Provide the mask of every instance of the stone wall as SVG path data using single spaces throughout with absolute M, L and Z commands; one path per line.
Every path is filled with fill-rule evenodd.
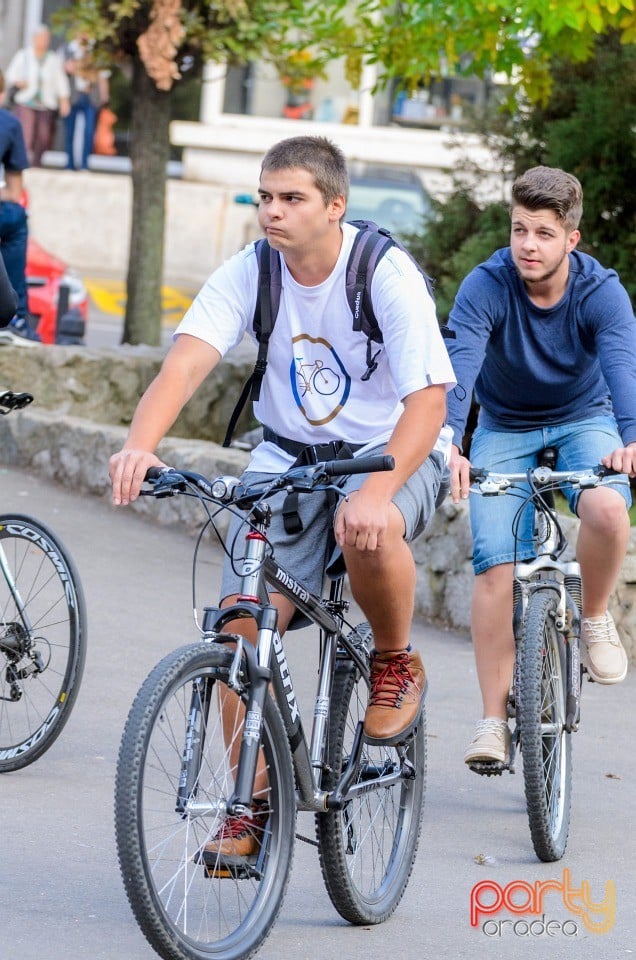
M 139 398 L 156 375 L 165 354 L 165 349 L 142 346 L 127 346 L 93 349 L 60 346 L 32 349 L 0 346 L 0 385 L 7 385 L 16 391 L 27 389 L 35 394 L 33 409 L 54 411 L 59 417 L 77 417 L 100 423 L 119 426 L 128 426 Z M 184 409 L 169 434 L 176 436 L 222 442 L 230 415 L 253 366 L 255 350 L 246 345 L 233 350 L 212 377 L 208 378 Z M 252 425 L 247 408 L 235 433 Z
M 128 422 L 138 398 L 160 363 L 163 352 L 144 348 L 123 348 L 95 351 L 72 347 L 30 350 L 4 346 L 0 350 L 0 381 L 17 390 L 27 388 L 36 393 L 36 402 L 25 410 L 0 418 L 0 462 L 9 465 L 21 465 L 75 490 L 109 498 L 108 459 L 124 442 Z M 416 614 L 461 630 L 468 630 L 473 573 L 470 560 L 472 549 L 467 503 L 456 506 L 448 499 L 433 519 L 426 533 L 413 544 L 418 573 L 416 603 Z M 247 462 L 248 454 L 240 449 L 224 449 L 216 443 L 241 385 L 252 364 L 243 357 L 233 366 L 225 362 L 200 390 L 200 395 L 182 420 L 190 432 L 190 440 L 174 434 L 162 442 L 158 453 L 166 462 L 210 476 L 239 474 Z M 636 533 L 632 532 L 631 546 L 611 606 L 632 662 L 636 660 Z M 161 501 L 140 498 L 131 508 L 165 524 L 177 523 L 194 532 L 200 528 L 201 514 L 195 502 L 182 497 Z M 574 518 L 565 518 L 565 527 L 572 551 L 575 545 L 578 523 Z M 192 439 L 202 416 L 215 439 Z

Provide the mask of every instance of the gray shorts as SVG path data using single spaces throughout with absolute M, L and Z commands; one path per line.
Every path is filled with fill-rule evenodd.
M 272 521 L 267 535 L 279 563 L 305 585 L 313 593 L 320 595 L 326 573 L 336 575 L 339 571 L 338 556 L 334 554 L 333 520 L 337 504 L 327 504 L 325 494 L 319 493 L 298 496 L 298 512 L 304 528 L 298 533 L 288 534 L 284 528 L 282 505 L 286 495 L 283 491 L 268 500 L 272 513 Z M 449 491 L 449 476 L 442 453 L 433 451 L 429 457 L 396 494 L 393 501 L 404 517 L 407 543 L 422 533 L 438 507 Z M 239 517 L 232 518 L 226 541 L 227 548 L 232 552 L 235 568 L 244 554 L 246 528 Z M 222 575 L 221 599 L 239 592 L 239 578 L 233 569 L 230 560 L 226 558 Z M 360 488 L 367 475 L 346 476 L 342 488 L 346 493 Z M 246 471 L 241 479 L 246 483 L 270 479 L 272 475 Z M 381 454 L 385 451 L 383 446 L 367 451 L 365 455 Z

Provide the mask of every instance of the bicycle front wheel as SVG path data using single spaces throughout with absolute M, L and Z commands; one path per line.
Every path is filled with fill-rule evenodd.
M 57 739 L 68 719 L 76 699 L 83 672 L 86 652 L 86 618 L 84 598 L 77 570 L 62 543 L 45 525 L 27 516 L 14 514 L 0 516 L 0 772 L 8 772 L 24 767 L 39 758 Z
M 296 807 L 291 759 L 282 720 L 273 699 L 267 695 L 264 709 L 259 767 L 267 782 L 254 792 L 259 801 L 260 824 L 256 849 L 242 851 L 240 831 L 232 831 L 226 805 L 233 791 L 245 710 L 236 695 L 227 685 L 234 654 L 213 644 L 199 642 L 172 652 L 157 665 L 142 686 L 131 709 L 122 739 L 117 768 L 115 808 L 117 846 L 123 880 L 131 907 L 143 933 L 157 953 L 167 960 L 235 960 L 251 956 L 266 938 L 278 914 L 289 879 L 295 833 Z M 220 837 L 237 836 L 224 851 Z M 204 847 L 216 846 L 216 854 L 203 856 Z M 248 820 L 242 840 L 252 831 Z
M 566 709 L 566 651 L 563 636 L 557 631 L 555 620 L 559 598 L 555 590 L 546 589 L 532 593 L 528 604 L 521 643 L 517 698 L 517 716 L 520 732 L 526 802 L 533 847 L 539 859 L 548 862 L 560 859 L 565 851 L 569 831 L 572 775 L 571 736 L 565 729 Z
M 403 746 L 374 746 L 364 743 L 353 784 L 365 786 L 345 803 L 342 809 L 316 815 L 321 868 L 326 888 L 334 907 L 343 918 L 354 925 L 381 923 L 392 914 L 402 898 L 412 871 L 419 840 L 426 779 L 426 735 L 425 713 L 423 707 L 420 723 L 408 743 Z M 329 791 L 334 788 L 349 760 L 357 726 L 363 720 L 368 696 L 368 686 L 350 659 L 339 659 L 336 666 L 328 737 L 327 770 L 324 785 Z M 364 624 L 355 630 L 364 640 L 368 651 L 373 644 L 370 626 Z M 373 788 L 373 781 L 393 774 L 392 783 Z

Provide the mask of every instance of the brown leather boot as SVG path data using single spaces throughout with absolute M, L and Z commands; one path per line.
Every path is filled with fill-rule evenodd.
M 201 862 L 210 868 L 214 868 L 225 859 L 255 858 L 260 851 L 261 844 L 269 812 L 268 803 L 258 800 L 253 803 L 251 817 L 230 816 L 225 820 L 216 834 L 195 856 L 195 862 Z
M 417 725 L 427 685 L 425 672 L 420 655 L 415 651 L 381 653 L 374 651 L 371 658 L 371 686 L 369 700 L 365 715 L 364 730 L 367 741 L 372 742 L 396 743 L 405 739 Z

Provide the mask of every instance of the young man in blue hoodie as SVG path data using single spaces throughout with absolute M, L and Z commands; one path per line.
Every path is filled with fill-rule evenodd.
M 630 476 L 636 475 L 636 323 L 629 297 L 614 271 L 603 268 L 595 259 L 577 251 L 582 204 L 582 187 L 575 177 L 559 169 L 538 166 L 516 179 L 512 190 L 510 247 L 499 251 L 469 274 L 460 287 L 448 324 L 457 334 L 448 347 L 460 389 L 448 395 L 448 421 L 455 437 L 451 459 L 451 493 L 455 502 L 468 496 L 470 463 L 496 471 L 522 471 L 535 464 L 540 450 L 549 445 L 559 449 L 557 469 L 587 468 L 600 462 Z M 468 765 L 478 761 L 508 763 L 510 740 L 506 708 L 514 658 L 512 619 L 513 519 L 520 503 L 513 497 L 485 498 L 474 496 L 471 501 L 475 580 L 471 617 L 477 672 L 483 700 L 483 716 L 464 758 Z M 628 661 L 607 606 L 628 546 L 630 491 L 626 476 L 622 482 L 579 492 L 564 491 L 581 522 L 577 550 L 583 578 L 583 658 L 592 679 L 610 685 L 625 679 Z M 471 442 L 470 461 L 462 453 L 462 442 L 473 391 L 480 407 L 478 425 Z M 518 545 L 517 560 L 531 557 L 530 528 Z

